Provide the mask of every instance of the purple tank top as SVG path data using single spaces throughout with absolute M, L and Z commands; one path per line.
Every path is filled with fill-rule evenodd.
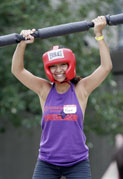
M 45 103 L 44 112 L 42 118 L 42 133 L 39 152 L 39 159 L 55 165 L 62 166 L 70 166 L 79 162 L 80 161 L 88 159 L 88 148 L 85 143 L 86 142 L 86 138 L 83 131 L 83 114 L 78 101 L 77 97 L 75 93 L 74 85 L 71 82 L 71 85 L 67 92 L 60 94 L 56 91 L 54 83 L 49 93 Z

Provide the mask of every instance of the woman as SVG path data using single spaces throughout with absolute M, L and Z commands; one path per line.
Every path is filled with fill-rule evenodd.
M 95 37 L 98 43 L 100 54 L 100 60 L 101 58 L 100 66 L 89 76 L 85 78 L 79 79 L 76 78 L 75 63 L 75 57 L 73 53 L 70 49 L 64 48 L 60 48 L 57 46 L 53 47 L 53 49 L 47 52 L 43 55 L 43 59 L 45 71 L 47 76 L 51 82 L 41 78 L 35 76 L 25 69 L 23 61 L 24 56 L 24 52 L 27 44 L 34 42 L 34 37 L 30 35 L 36 30 L 23 30 L 21 33 L 25 39 L 25 41 L 22 41 L 18 44 L 12 59 L 12 73 L 27 87 L 35 92 L 39 97 L 43 113 L 42 122 L 42 133 L 38 158 L 34 172 L 33 179 L 57 179 L 64 175 L 68 179 L 80 179 L 78 178 L 90 179 L 91 177 L 90 167 L 88 157 L 88 148 L 86 145 L 86 139 L 83 130 L 83 124 L 84 116 L 89 95 L 91 94 L 93 90 L 99 86 L 104 80 L 112 69 L 112 64 L 110 56 L 109 50 L 104 40 L 102 33 L 103 28 L 106 26 L 106 20 L 104 16 L 100 16 L 93 20 L 94 24 L 94 29 Z

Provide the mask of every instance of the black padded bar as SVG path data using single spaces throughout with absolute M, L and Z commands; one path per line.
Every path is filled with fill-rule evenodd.
M 85 21 L 79 21 L 81 22 L 76 22 L 65 24 L 55 26 L 44 28 L 38 30 L 39 38 L 43 39 L 51 37 L 60 36 L 72 33 L 85 31 L 89 30 L 89 27 L 87 22 Z
M 122 14 L 112 15 L 113 16 L 107 15 L 106 18 L 108 25 L 116 25 L 123 24 L 123 12 Z
M 47 38 L 59 36 L 66 35 L 72 33 L 86 31 L 95 26 L 93 22 L 89 22 L 89 23 L 86 21 L 81 21 L 79 22 L 68 23 L 66 24 L 58 25 L 50 27 L 45 27 L 47 28 L 38 29 L 35 33 L 31 34 L 36 38 L 46 39 Z M 25 40 L 22 35 L 14 33 L 8 35 L 0 36 L 0 46 L 4 46 L 18 43 L 22 40 Z M 108 25 L 118 25 L 123 24 L 123 13 L 115 15 L 110 16 L 110 15 L 105 16 Z

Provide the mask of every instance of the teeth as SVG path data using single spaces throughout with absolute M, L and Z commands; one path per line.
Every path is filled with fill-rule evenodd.
M 64 75 L 58 74 L 60 75 L 55 75 L 58 77 L 62 77 Z

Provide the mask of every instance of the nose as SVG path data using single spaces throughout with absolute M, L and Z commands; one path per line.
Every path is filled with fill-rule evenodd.
M 59 65 L 57 65 L 56 70 L 56 72 L 61 72 L 62 70 L 61 66 Z

